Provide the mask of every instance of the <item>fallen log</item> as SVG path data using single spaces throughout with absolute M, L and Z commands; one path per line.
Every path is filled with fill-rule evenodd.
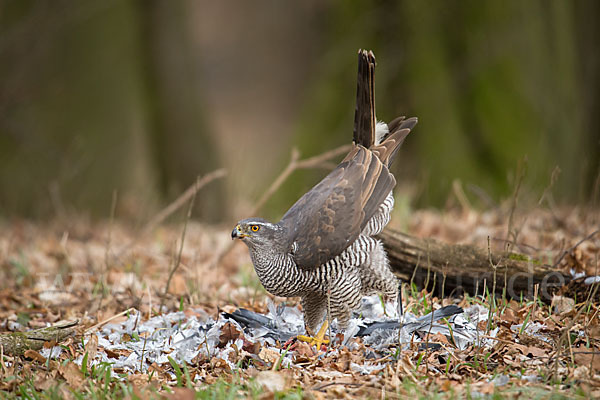
M 438 295 L 460 294 L 466 292 L 472 295 L 484 293 L 484 285 L 490 293 L 495 288 L 497 294 L 501 294 L 506 288 L 506 296 L 511 298 L 530 297 L 534 295 L 535 285 L 539 285 L 538 294 L 544 301 L 550 301 L 555 290 L 571 280 L 569 276 L 564 275 L 551 266 L 527 255 L 513 252 L 492 252 L 487 249 L 471 245 L 445 243 L 429 238 L 418 238 L 387 228 L 379 236 L 387 251 L 392 269 L 399 277 L 407 282 L 413 280 L 421 287 L 426 287 L 430 290 L 437 290 Z
M 77 332 L 75 328 L 79 321 L 75 322 L 32 330 L 25 332 L 16 332 L 0 333 L 0 346 L 3 348 L 4 354 L 15 356 L 24 354 L 28 350 L 41 350 L 45 342 L 54 342 L 58 343 L 69 337 L 75 336 Z

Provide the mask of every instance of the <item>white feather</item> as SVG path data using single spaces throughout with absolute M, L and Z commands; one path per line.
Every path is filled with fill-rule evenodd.
M 375 144 L 377 145 L 381 143 L 385 136 L 389 133 L 389 129 L 388 125 L 384 122 L 380 121 L 378 121 L 376 125 L 376 131 Z

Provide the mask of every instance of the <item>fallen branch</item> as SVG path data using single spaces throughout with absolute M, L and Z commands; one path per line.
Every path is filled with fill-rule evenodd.
M 448 244 L 431 239 L 418 238 L 390 229 L 385 229 L 379 236 L 387 250 L 392 269 L 403 279 L 409 281 L 414 272 L 416 280 L 425 281 L 428 271 L 435 274 L 446 275 L 445 287 L 454 290 L 459 289 L 474 294 L 477 288 L 482 288 L 484 281 L 492 282 L 494 271 L 490 266 L 490 262 L 497 267 L 500 271 L 505 270 L 507 278 L 506 284 L 507 294 L 513 297 L 517 297 L 523 292 L 531 295 L 534 284 L 542 284 L 542 296 L 551 298 L 551 294 L 548 290 L 550 286 L 560 286 L 571 279 L 551 266 L 542 263 L 538 260 L 522 254 L 505 251 L 491 254 L 485 248 L 469 245 Z M 427 260 L 427 268 L 421 268 L 415 273 L 415 268 L 419 263 L 423 264 L 423 260 Z M 505 284 L 499 282 L 495 289 L 500 293 L 503 289 Z
M 75 327 L 78 325 L 79 321 L 42 328 L 26 332 L 12 332 L 0 334 L 0 345 L 3 349 L 4 353 L 13 356 L 22 355 L 28 350 L 33 350 L 37 351 L 42 349 L 45 342 L 54 342 L 58 343 L 77 334 Z

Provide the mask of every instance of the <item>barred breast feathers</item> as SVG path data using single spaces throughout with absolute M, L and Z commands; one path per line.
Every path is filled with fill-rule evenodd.
M 291 255 L 262 251 L 255 249 L 251 250 L 251 256 L 255 269 L 260 281 L 267 291 L 275 295 L 288 297 L 300 295 L 306 291 L 320 291 L 325 293 L 330 283 L 337 280 L 353 268 L 357 268 L 366 263 L 369 256 L 373 249 L 375 242 L 368 235 L 361 234 L 350 246 L 337 256 L 312 271 L 307 271 L 300 268 L 295 264 Z
M 361 233 L 367 236 L 373 236 L 378 234 L 382 232 L 385 227 L 389 222 L 391 217 L 390 215 L 394 205 L 394 200 L 393 193 L 391 190 L 390 192 L 373 217 L 369 221 Z

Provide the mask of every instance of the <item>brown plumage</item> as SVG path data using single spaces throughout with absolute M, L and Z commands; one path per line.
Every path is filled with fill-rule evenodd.
M 380 242 L 372 237 L 382 231 L 389 220 L 393 202 L 392 190 L 396 182 L 389 169 L 401 144 L 417 122 L 416 118 L 398 118 L 388 125 L 378 124 L 375 117 L 374 86 L 375 59 L 372 52 L 360 51 L 354 136 L 354 145 L 348 154 L 336 168 L 295 203 L 276 225 L 254 217 L 240 221 L 232 233 L 232 238 L 240 238 L 246 243 L 259 278 L 267 291 L 280 296 L 301 296 L 307 328 L 314 330 L 325 314 L 327 304 L 331 303 L 331 314 L 343 328 L 347 325 L 351 310 L 358 306 L 363 295 L 379 291 L 389 296 L 397 295 L 397 281 L 389 269 L 387 257 Z M 329 302 L 326 294 L 331 289 Z

